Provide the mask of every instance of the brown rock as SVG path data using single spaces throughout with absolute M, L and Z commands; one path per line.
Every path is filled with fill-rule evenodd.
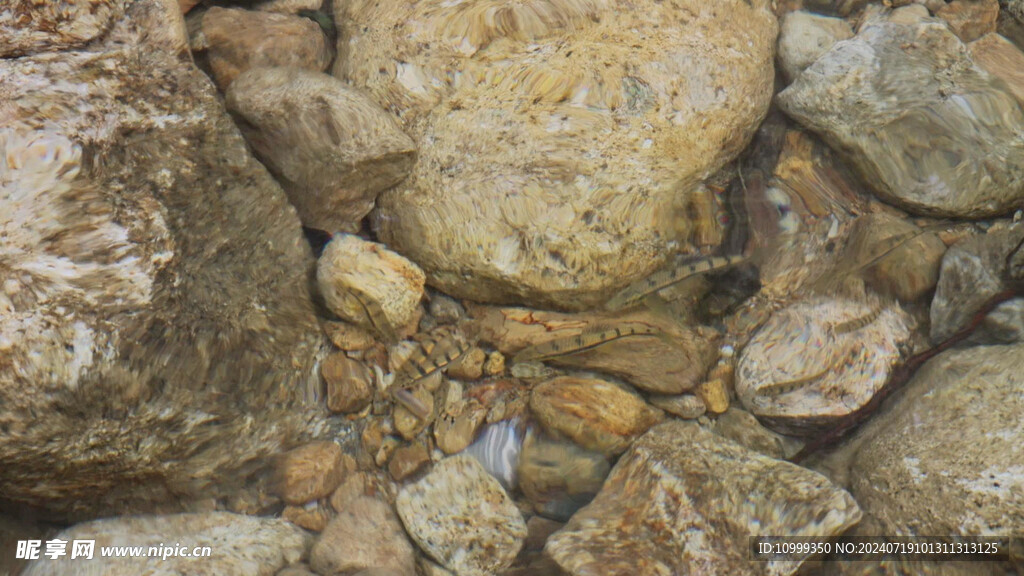
M 450 377 L 461 380 L 468 381 L 476 380 L 482 377 L 484 372 L 483 367 L 486 355 L 483 350 L 477 347 L 473 347 L 449 366 L 447 373 Z
M 405 406 L 397 405 L 393 413 L 395 428 L 401 436 L 407 440 L 411 440 L 417 436 L 431 424 L 435 413 L 434 406 L 434 394 L 424 387 L 414 387 L 411 391 L 413 397 L 425 406 L 429 416 L 425 419 L 421 419 L 408 410 Z
M 330 511 L 322 505 L 318 503 L 312 503 L 307 506 L 286 506 L 282 512 L 282 517 L 292 523 L 300 527 L 313 532 L 321 532 L 327 525 L 331 517 Z
M 355 465 L 351 457 L 344 454 L 336 443 L 328 441 L 320 441 L 307 444 L 283 455 L 278 466 L 278 490 L 283 499 L 289 504 L 300 505 L 328 496 L 348 473 L 354 469 Z
M 1024 106 L 1024 53 L 1015 45 L 1001 35 L 992 33 L 983 36 L 969 45 L 970 50 L 975 63 L 991 74 L 1002 79 L 1017 99 Z
M 416 442 L 409 445 L 398 448 L 392 456 L 388 464 L 388 470 L 392 477 L 397 481 L 401 481 L 423 470 L 430 462 L 430 455 L 425 445 L 420 442 Z
M 728 409 L 730 401 L 728 384 L 724 376 L 713 374 L 710 378 L 699 385 L 696 391 L 698 396 L 703 402 L 706 407 L 708 412 L 712 414 L 720 414 L 724 412 Z M 715 367 L 722 367 L 727 369 L 729 379 L 731 379 L 732 372 L 732 368 L 731 364 L 721 364 Z
M 389 505 L 377 498 L 361 497 L 349 502 L 328 525 L 312 549 L 310 557 L 310 565 L 318 574 L 346 574 L 373 568 L 390 568 L 405 576 L 415 576 L 415 551 L 407 538 L 401 524 Z
M 913 224 L 889 214 L 879 213 L 862 216 L 854 222 L 847 245 L 842 257 L 846 260 L 857 263 L 871 263 L 864 272 L 872 286 L 882 293 L 894 295 L 902 301 L 911 302 L 919 300 L 934 289 L 939 277 L 939 268 L 947 247 L 935 233 L 920 230 Z M 918 233 L 921 235 L 909 239 L 879 259 L 876 254 L 885 254 L 884 249 L 890 239 Z
M 824 538 L 840 534 L 861 519 L 861 513 L 852 497 L 821 475 L 789 463 L 771 459 L 701 429 L 697 424 L 672 421 L 651 429 L 622 456 L 592 503 L 573 516 L 565 527 L 550 537 L 544 551 L 572 576 L 616 576 L 686 574 L 724 574 L 744 576 L 767 574 L 791 574 L 799 568 L 799 563 L 756 562 L 749 557 L 750 535 L 817 536 Z
M 547 431 L 556 434 L 564 434 L 583 447 L 600 452 L 608 456 L 615 456 L 626 450 L 632 441 L 663 418 L 662 412 L 645 403 L 642 398 L 610 382 L 593 378 L 559 377 L 538 385 L 531 394 L 530 409 Z
M 202 15 L 201 30 L 207 49 L 208 60 L 216 84 L 224 92 L 241 73 L 256 67 L 291 66 L 320 73 L 329 66 L 332 55 L 325 36 L 317 24 L 311 20 L 295 16 L 213 6 Z
M 538 514 L 562 521 L 568 520 L 578 509 L 590 502 L 600 489 L 611 468 L 604 456 L 597 452 L 586 450 L 564 439 L 552 439 L 530 431 L 523 441 L 517 469 L 518 484 L 524 495 Z
M 999 13 L 999 5 L 998 0 L 954 0 L 936 12 L 936 15 L 946 21 L 955 34 L 964 42 L 971 42 L 985 35 L 996 31 L 996 24 Z
M 347 357 L 344 352 L 333 352 L 324 359 L 321 369 L 327 388 L 327 408 L 336 413 L 346 413 L 357 412 L 369 405 L 373 394 L 373 376 L 368 368 L 360 362 Z
M 348 351 L 363 351 L 369 349 L 374 343 L 373 335 L 357 326 L 343 322 L 324 321 L 323 325 L 325 334 L 335 347 L 341 350 Z
M 253 69 L 240 76 L 227 92 L 225 102 L 232 114 L 241 119 L 240 127 L 255 152 L 282 184 L 304 225 L 331 232 L 358 232 L 362 218 L 373 208 L 377 194 L 406 178 L 416 158 L 416 147 L 394 118 L 363 93 L 328 75 L 301 68 L 281 66 Z M 316 23 L 304 18 L 262 13 L 268 17 L 297 18 L 317 28 Z
M 177 0 L 180 9 L 182 14 L 187 14 L 192 8 L 198 4 L 202 0 Z
M 337 512 L 346 508 L 351 502 L 360 497 L 370 495 L 367 490 L 370 486 L 370 481 L 365 472 L 357 472 L 348 476 L 334 492 L 330 498 L 330 504 L 333 510 Z
M 479 429 L 486 419 L 488 412 L 487 408 L 474 401 L 468 404 L 456 414 L 445 413 L 440 416 L 434 425 L 433 431 L 437 447 L 447 454 L 455 454 L 464 450 L 473 442 Z

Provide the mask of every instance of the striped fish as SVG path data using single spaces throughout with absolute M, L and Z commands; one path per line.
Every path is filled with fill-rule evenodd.
M 758 394 L 772 398 L 799 390 L 819 380 L 832 370 L 833 363 L 829 363 L 822 371 L 791 380 L 772 383 L 757 389 Z
M 745 261 L 745 257 L 738 255 L 714 256 L 697 260 L 681 266 L 674 267 L 655 273 L 640 281 L 630 285 L 607 301 L 604 308 L 609 311 L 617 311 L 637 305 L 650 295 L 692 276 L 714 270 L 733 266 Z
M 553 339 L 524 349 L 515 355 L 512 360 L 517 363 L 535 361 L 541 361 L 592 349 L 612 341 L 632 336 L 642 336 L 646 335 L 661 336 L 662 332 L 656 327 L 641 323 L 626 323 L 614 325 L 599 324 L 589 327 L 580 334 Z
M 429 412 L 423 404 L 413 396 L 410 390 L 416 383 L 442 370 L 469 350 L 471 346 L 460 334 L 453 332 L 438 338 L 428 338 L 421 341 L 415 350 L 397 370 L 394 382 L 391 388 L 393 398 L 422 420 L 429 416 Z
M 829 328 L 834 335 L 840 335 L 845 334 L 859 330 L 874 322 L 881 314 L 885 308 L 880 305 L 873 308 L 867 313 L 859 318 L 855 318 L 834 324 Z

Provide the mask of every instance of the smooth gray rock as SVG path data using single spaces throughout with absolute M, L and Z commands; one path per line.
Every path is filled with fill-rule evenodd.
M 978 218 L 1005 214 L 1024 203 L 1024 111 L 1006 85 L 974 64 L 966 47 L 941 20 L 929 17 L 922 6 L 910 6 L 890 12 L 870 11 L 855 38 L 835 45 L 778 95 L 778 103 L 784 111 L 844 154 L 879 196 L 914 214 Z
M 56 519 L 75 521 L 103 514 L 180 511 L 196 500 L 236 494 L 268 456 L 316 429 L 317 409 L 306 402 L 307 385 L 315 382 L 314 363 L 321 339 L 309 290 L 314 262 L 294 210 L 268 172 L 251 156 L 208 79 L 190 61 L 179 7 L 171 0 L 137 0 L 106 35 L 87 51 L 67 51 L 0 60 L 0 85 L 4 94 L 0 122 L 0 377 L 0 484 L 5 500 L 38 508 Z

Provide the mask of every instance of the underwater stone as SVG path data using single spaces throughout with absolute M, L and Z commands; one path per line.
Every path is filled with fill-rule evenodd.
M 794 11 L 788 13 L 782 18 L 778 43 L 778 58 L 780 67 L 788 80 L 792 81 L 805 69 L 831 48 L 836 42 L 848 39 L 853 36 L 853 30 L 844 19 L 828 17 L 802 11 Z
M 372 220 L 381 240 L 425 268 L 432 284 L 450 295 L 477 300 L 579 310 L 597 305 L 622 287 L 657 270 L 676 252 L 694 253 L 698 226 L 688 216 L 699 182 L 735 156 L 745 145 L 767 111 L 772 95 L 774 44 L 778 26 L 766 0 L 612 2 L 608 0 L 482 0 L 472 2 L 385 0 L 334 3 L 335 19 L 341 29 L 334 76 L 368 92 L 383 107 L 398 116 L 422 149 L 410 178 L 381 196 Z
M 351 574 L 363 569 L 390 568 L 405 576 L 415 576 L 415 549 L 408 539 L 396 514 L 388 503 L 373 497 L 359 496 L 347 503 L 329 523 L 311 550 L 310 565 L 319 574 Z
M 777 97 L 779 105 L 786 113 L 825 139 L 833 148 L 842 151 L 881 198 L 915 214 L 975 218 L 1002 215 L 1024 203 L 1024 111 L 1006 85 L 974 64 L 965 45 L 940 20 L 928 17 L 923 7 L 909 6 L 889 12 L 871 9 L 855 38 L 839 43 L 807 69 Z

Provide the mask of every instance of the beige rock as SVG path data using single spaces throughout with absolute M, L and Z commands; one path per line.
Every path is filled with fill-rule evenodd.
M 945 20 L 956 35 L 964 42 L 971 42 L 985 35 L 996 31 L 996 23 L 999 13 L 999 5 L 998 0 L 953 0 L 944 7 L 937 11 L 935 15 Z
M 312 549 L 310 557 L 310 565 L 318 574 L 346 574 L 372 568 L 390 568 L 405 576 L 415 576 L 415 552 L 394 512 L 387 503 L 372 497 L 360 497 L 348 503 L 328 525 Z
M 282 518 L 300 527 L 313 532 L 320 532 L 324 530 L 331 517 L 330 511 L 322 505 L 318 503 L 311 503 L 306 506 L 296 506 L 292 505 L 286 506 L 282 512 Z
M 461 356 L 449 366 L 447 373 L 450 377 L 462 380 L 469 381 L 476 380 L 482 377 L 484 372 L 483 367 L 486 357 L 484 351 L 477 347 L 474 347 Z
M 397 511 L 410 536 L 426 554 L 449 570 L 461 576 L 483 576 L 501 571 L 509 566 L 522 546 L 526 533 L 526 526 L 517 508 L 496 479 L 489 475 L 476 460 L 468 456 L 453 456 L 440 461 L 426 477 L 402 489 L 396 501 Z
M 360 362 L 347 357 L 343 352 L 333 352 L 324 359 L 321 369 L 327 388 L 327 408 L 336 413 L 348 413 L 360 411 L 370 403 L 373 393 L 373 376 L 368 368 Z
M 403 405 L 396 405 L 393 413 L 395 428 L 401 436 L 407 440 L 411 440 L 417 436 L 430 425 L 435 414 L 435 403 L 433 393 L 424 387 L 416 387 L 411 390 L 411 394 L 426 408 L 428 415 L 427 419 L 422 419 L 411 412 Z
M 30 562 L 23 576 L 57 576 L 71 574 L 86 576 L 136 576 L 140 574 L 247 574 L 255 576 L 272 576 L 285 566 L 297 562 L 305 555 L 311 540 L 303 530 L 280 519 L 261 518 L 220 512 L 111 518 L 78 524 L 61 532 L 54 537 L 68 542 L 68 554 L 54 561 L 44 557 Z M 100 556 L 100 548 L 110 546 L 172 547 L 177 544 L 189 547 L 210 547 L 211 556 L 201 558 L 170 556 L 165 559 L 158 556 L 128 557 Z M 76 540 L 95 540 L 94 557 L 90 560 L 70 557 L 70 542 Z
M 0 483 L 9 504 L 28 506 L 62 524 L 103 515 L 181 511 L 195 502 L 222 499 L 253 488 L 250 475 L 302 435 L 314 436 L 324 432 L 315 404 L 315 356 L 322 345 L 307 282 L 314 261 L 294 213 L 278 185 L 250 153 L 207 78 L 190 62 L 180 11 L 173 0 L 135 0 L 122 13 L 119 2 L 5 2 L 0 10 L 0 50 L 27 54 L 0 60 L 0 257 L 4 280 L 0 303 L 0 403 L 8 408 L 0 418 Z M 7 28 L 13 10 L 31 10 L 32 16 L 17 33 Z M 88 38 L 89 48 L 31 55 L 34 50 L 77 46 Z
M 505 356 L 500 352 L 496 351 L 489 354 L 484 366 L 484 372 L 489 376 L 499 376 L 504 373 L 506 365 Z
M 409 445 L 398 448 L 392 456 L 388 464 L 388 470 L 394 480 L 401 481 L 412 476 L 426 468 L 430 463 L 431 459 L 426 446 L 420 442 L 415 442 Z
M 667 396 L 653 395 L 648 397 L 648 401 L 654 406 L 676 416 L 686 419 L 695 419 L 704 414 L 707 410 L 707 405 L 699 396 L 691 394 L 681 394 L 683 395 Z
M 370 212 L 379 193 L 405 179 L 416 159 L 416 145 L 400 128 L 396 120 L 362 92 L 318 71 L 292 67 L 256 68 L 239 77 L 226 94 L 227 109 L 242 120 L 240 127 L 257 155 L 278 178 L 306 226 L 331 232 L 357 232 L 362 218 Z M 268 17 L 292 18 L 267 13 Z M 312 21 L 298 18 L 317 28 Z
M 323 321 L 324 331 L 328 338 L 335 347 L 341 350 L 348 351 L 361 351 L 366 350 L 373 346 L 374 340 L 372 334 L 358 327 L 348 323 L 343 322 Z
M 355 464 L 351 457 L 344 454 L 336 443 L 328 441 L 311 442 L 284 454 L 278 466 L 278 490 L 283 499 L 290 504 L 301 505 L 328 496 L 340 483 L 343 478 L 354 469 Z
M 418 266 L 379 244 L 363 240 L 356 236 L 343 234 L 334 236 L 320 257 L 317 273 L 317 282 L 329 309 L 343 318 L 375 332 L 390 341 L 415 332 L 422 310 L 419 304 L 424 292 L 425 276 Z
M 58 3 L 40 3 L 29 0 L 15 0 L 5 3 L 0 15 L 0 57 L 9 57 L 61 50 L 80 46 L 98 37 L 109 30 L 112 25 L 123 16 L 127 2 L 123 0 L 68 0 Z
M 435 423 L 433 431 L 437 447 L 447 454 L 455 454 L 464 450 L 472 443 L 485 420 L 487 415 L 487 408 L 476 402 L 471 402 L 456 414 L 442 414 Z
M 885 213 L 878 213 L 861 217 L 854 222 L 843 258 L 855 262 L 875 262 L 863 270 L 870 284 L 881 293 L 894 295 L 904 302 L 918 301 L 934 289 L 939 277 L 939 268 L 947 247 L 935 233 L 920 231 L 914 224 Z M 885 251 L 878 248 L 885 248 L 887 240 L 920 232 L 920 236 L 911 238 L 880 258 L 872 256 Z
M 862 514 L 851 496 L 817 473 L 746 450 L 739 445 L 701 429 L 697 424 L 674 421 L 650 429 L 618 462 L 595 500 L 572 518 L 564 528 L 550 537 L 545 550 L 567 573 L 576 576 L 658 574 L 725 574 L 736 575 L 791 574 L 799 568 L 798 563 L 758 562 L 749 557 L 749 537 L 755 535 L 828 537 L 839 534 L 858 522 Z
M 661 411 L 649 406 L 642 398 L 610 382 L 593 378 L 566 377 L 553 378 L 537 386 L 531 394 L 530 407 L 532 412 L 546 430 L 556 434 L 564 434 L 581 446 L 608 456 L 616 456 L 626 450 L 632 441 L 663 418 Z
M 642 335 L 626 337 L 574 353 L 548 358 L 543 361 L 559 365 L 603 372 L 619 377 L 640 389 L 659 394 L 677 394 L 695 389 L 716 357 L 715 344 L 718 334 L 711 330 L 683 328 L 674 322 L 647 312 L 620 314 L 616 316 L 592 313 L 582 314 L 565 314 L 517 308 L 474 306 L 469 309 L 473 322 L 473 329 L 483 342 L 491 344 L 505 354 L 513 355 L 528 347 L 557 339 L 570 338 L 596 326 L 610 327 L 635 325 L 654 327 L 660 335 Z
M 311 20 L 295 16 L 251 11 L 239 8 L 224 8 L 214 5 L 202 15 L 201 30 L 214 80 L 221 91 L 226 91 L 236 78 L 245 71 L 259 67 L 284 66 L 320 72 L 330 65 L 332 55 L 325 36 L 317 24 Z
M 578 310 L 598 305 L 619 288 L 656 270 L 675 252 L 692 252 L 692 227 L 686 215 L 691 193 L 699 182 L 741 150 L 764 115 L 771 99 L 776 21 L 765 0 L 717 2 L 714 6 L 698 0 L 667 3 L 644 0 L 627 4 L 598 0 L 449 2 L 390 0 L 335 3 L 343 49 L 332 74 L 370 92 L 377 101 L 400 117 L 410 134 L 425 146 L 410 179 L 382 195 L 373 222 L 383 240 L 427 269 L 433 285 L 452 296 L 495 302 L 520 302 Z
M 854 34 L 851 27 L 844 19 L 828 17 L 802 11 L 794 11 L 786 14 L 781 20 L 778 44 L 778 58 L 781 68 L 787 79 L 792 80 L 832 47 L 837 42 L 851 38 Z
M 991 74 L 1003 80 L 1020 103 L 1024 104 L 1024 53 L 1010 41 L 998 34 L 991 33 L 983 36 L 969 45 L 972 57 L 976 64 Z

